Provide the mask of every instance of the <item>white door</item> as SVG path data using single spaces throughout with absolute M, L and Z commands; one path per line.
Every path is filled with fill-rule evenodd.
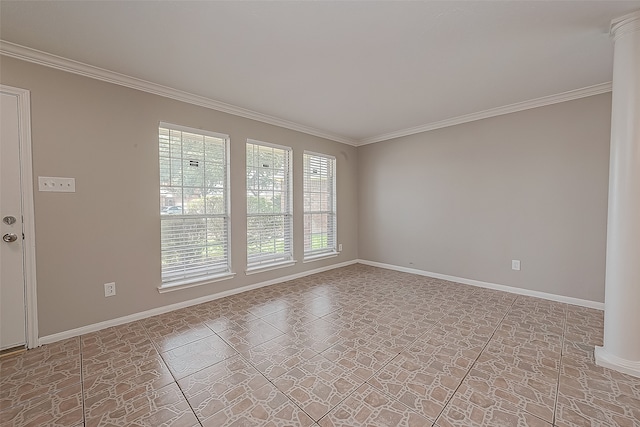
M 0 235 L 2 239 L 0 243 L 0 350 L 25 345 L 26 341 L 26 322 L 25 289 L 21 183 L 20 138 L 19 105 L 17 96 L 3 92 L 1 96 L 0 115 Z

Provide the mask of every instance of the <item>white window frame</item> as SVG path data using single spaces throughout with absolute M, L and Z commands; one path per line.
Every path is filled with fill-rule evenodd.
M 283 169 L 286 193 L 285 196 L 285 212 L 280 214 L 268 214 L 255 212 L 249 212 L 249 201 L 248 197 L 249 185 L 248 177 L 246 182 L 247 200 L 247 265 L 246 274 L 251 274 L 264 271 L 291 266 L 296 263 L 293 257 L 293 171 L 292 167 L 293 159 L 293 149 L 290 147 L 252 139 L 247 139 L 245 147 L 245 157 L 247 152 L 246 148 L 250 145 L 265 147 L 285 151 L 285 164 Z M 284 253 L 272 253 L 259 256 L 249 256 L 249 223 L 251 218 L 259 216 L 281 216 L 285 225 L 284 246 L 285 250 Z M 248 175 L 249 169 L 249 160 L 246 156 L 246 170 Z
M 328 246 L 323 248 L 314 250 L 308 250 L 306 243 L 309 237 L 306 228 L 304 231 L 304 262 L 308 262 L 331 257 L 337 256 L 338 237 L 337 230 L 337 201 L 336 184 L 337 182 L 336 173 L 337 164 L 335 156 L 309 151 L 304 151 L 303 156 L 303 213 L 304 225 L 307 225 L 307 215 L 324 214 L 329 215 L 329 221 L 327 225 L 327 234 Z M 328 209 L 315 210 L 309 210 L 306 204 L 306 200 L 310 197 L 307 193 L 307 183 L 309 179 L 308 161 L 307 156 L 313 156 L 323 158 L 329 161 L 331 165 L 330 169 L 332 172 L 329 197 Z
M 234 274 L 231 269 L 231 239 L 230 190 L 230 163 L 229 159 L 230 147 L 230 140 L 229 135 L 163 122 L 159 122 L 158 139 L 162 128 L 171 131 L 183 132 L 224 140 L 224 162 L 223 212 L 214 214 L 184 214 L 160 215 L 160 222 L 190 219 L 222 218 L 224 220 L 226 241 L 223 242 L 226 259 L 214 267 L 210 266 L 205 266 L 198 269 L 189 269 L 185 272 L 169 274 L 162 272 L 162 283 L 157 289 L 162 293 L 197 286 L 232 278 Z M 194 187 L 186 187 L 181 179 L 181 185 L 166 186 L 180 188 L 184 200 L 184 189 Z M 181 152 L 180 158 L 183 163 L 188 160 Z M 163 248 L 163 239 L 161 226 L 161 252 Z M 159 154 L 159 162 L 166 157 Z

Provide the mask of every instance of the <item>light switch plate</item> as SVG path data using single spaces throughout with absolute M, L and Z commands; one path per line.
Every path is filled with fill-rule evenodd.
M 53 177 L 43 177 L 39 176 L 38 179 L 39 191 L 44 192 L 75 192 L 75 178 Z

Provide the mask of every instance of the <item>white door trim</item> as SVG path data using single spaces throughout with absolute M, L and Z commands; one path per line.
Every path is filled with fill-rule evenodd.
M 24 240 L 23 244 L 24 258 L 26 328 L 27 348 L 34 348 L 39 345 L 38 334 L 37 304 L 36 269 L 35 228 L 34 213 L 33 190 L 32 148 L 31 133 L 30 102 L 30 91 L 25 89 L 17 88 L 4 85 L 0 85 L 0 92 L 17 96 L 18 108 L 20 151 L 20 162 L 22 207 Z

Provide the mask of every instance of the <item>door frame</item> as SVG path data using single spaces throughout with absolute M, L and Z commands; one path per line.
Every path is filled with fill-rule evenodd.
M 17 97 L 18 109 L 18 130 L 20 149 L 20 182 L 24 236 L 23 249 L 26 323 L 26 342 L 27 348 L 39 347 L 37 308 L 36 259 L 35 234 L 35 225 L 33 179 L 30 98 L 30 91 L 25 89 L 17 88 L 0 84 L 0 92 Z

